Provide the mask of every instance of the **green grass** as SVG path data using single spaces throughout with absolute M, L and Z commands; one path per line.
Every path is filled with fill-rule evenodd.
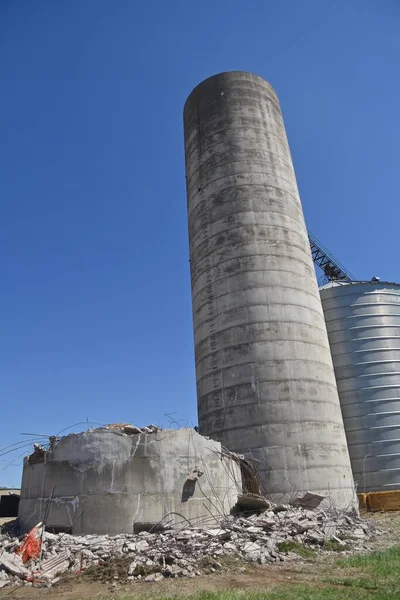
M 153 598 L 159 600 L 197 600 L 398 600 L 398 593 L 394 593 L 384 590 L 356 590 L 347 587 L 339 588 L 329 587 L 321 588 L 317 588 L 309 586 L 295 586 L 278 590 L 262 592 L 237 591 L 213 592 L 203 592 L 193 596 L 162 596 L 158 594 L 155 596 L 149 595 L 141 596 L 141 598 L 149 600 Z M 133 596 L 111 596 L 117 600 L 133 600 Z M 110 600 L 110 596 L 106 598 L 102 600 Z
M 313 559 L 316 555 L 315 551 L 310 549 L 306 548 L 297 541 L 285 541 L 287 542 L 282 542 L 278 544 L 278 550 L 284 553 L 293 552 L 306 559 Z
M 294 582 L 294 576 L 290 583 L 283 581 L 271 588 L 271 583 L 266 579 L 269 590 L 255 592 L 249 590 L 213 592 L 200 592 L 184 597 L 188 600 L 400 600 L 400 545 L 384 551 L 378 551 L 366 555 L 347 558 L 328 563 L 314 561 L 307 564 L 308 572 L 299 572 L 298 576 L 307 583 Z M 160 586 L 153 590 L 149 589 L 145 594 L 120 596 L 116 595 L 108 596 L 106 600 L 136 600 L 140 598 L 151 600 L 181 600 L 184 596 L 176 595 L 170 595 Z M 262 588 L 262 578 L 257 578 Z M 196 580 L 193 580 L 193 588 L 196 588 Z
M 335 540 L 326 540 L 323 545 L 323 549 L 327 551 L 343 552 L 343 551 L 351 549 L 351 548 L 352 547 L 347 544 L 341 544 Z

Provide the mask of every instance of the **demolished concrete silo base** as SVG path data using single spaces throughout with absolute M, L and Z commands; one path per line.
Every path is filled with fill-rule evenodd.
M 48 509 L 47 529 L 56 532 L 65 532 L 80 535 L 93 533 L 104 534 L 134 533 L 161 523 L 165 526 L 181 527 L 184 522 L 199 526 L 204 522 L 208 524 L 224 514 L 229 514 L 242 488 L 240 466 L 235 458 L 221 449 L 221 444 L 202 436 L 192 429 L 162 430 L 155 427 L 139 429 L 127 425 L 115 428 L 103 428 L 62 437 L 51 451 L 38 450 L 24 461 L 19 519 L 22 530 L 27 531 L 44 519 Z

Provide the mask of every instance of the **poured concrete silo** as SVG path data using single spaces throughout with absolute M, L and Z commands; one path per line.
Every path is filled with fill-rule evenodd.
M 200 432 L 222 442 L 228 448 L 258 460 L 263 483 L 268 493 L 277 495 L 308 491 L 329 494 L 337 505 L 346 506 L 353 502 L 354 494 L 351 470 L 324 319 L 294 172 L 278 99 L 272 87 L 260 77 L 244 72 L 227 72 L 207 79 L 195 88 L 185 104 L 184 117 L 192 292 L 199 422 Z

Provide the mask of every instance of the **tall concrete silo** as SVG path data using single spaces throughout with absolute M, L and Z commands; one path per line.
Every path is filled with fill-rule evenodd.
M 381 491 L 400 489 L 400 284 L 372 281 L 370 282 L 332 283 L 326 285 L 320 291 L 327 327 L 354 477 L 360 492 Z
M 294 172 L 278 99 L 272 87 L 260 77 L 244 72 L 227 72 L 209 78 L 196 87 L 187 99 L 184 110 L 185 147 L 193 312 L 199 424 L 201 433 L 222 442 L 226 447 L 257 460 L 266 492 L 278 498 L 307 490 L 330 495 L 337 506 L 349 506 L 354 500 L 353 481 L 325 324 Z

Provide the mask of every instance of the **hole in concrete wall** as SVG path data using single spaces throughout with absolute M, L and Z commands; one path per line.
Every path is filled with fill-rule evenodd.
M 240 465 L 242 481 L 242 485 L 243 493 L 247 493 L 261 495 L 261 490 L 260 479 L 255 467 L 246 460 L 240 460 Z
M 56 526 L 46 526 L 45 529 L 47 532 L 55 534 L 64 533 L 72 535 L 72 527 Z
M 182 489 L 181 502 L 183 503 L 188 501 L 194 494 L 195 493 L 196 481 L 191 479 L 187 479 L 184 484 Z
M 138 534 L 143 531 L 147 532 L 158 533 L 166 530 L 167 528 L 166 526 L 159 523 L 149 522 L 136 522 L 133 526 L 133 532 L 134 534 Z

